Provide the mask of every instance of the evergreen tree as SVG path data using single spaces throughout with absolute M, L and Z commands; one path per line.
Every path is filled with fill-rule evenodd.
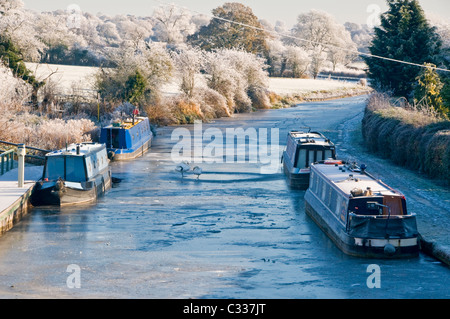
M 216 8 L 212 11 L 213 15 L 227 20 L 234 21 L 241 24 L 230 23 L 224 20 L 213 18 L 209 24 L 203 27 L 196 33 L 188 37 L 188 42 L 193 45 L 209 51 L 215 49 L 241 49 L 251 53 L 265 55 L 268 49 L 266 41 L 267 33 L 261 30 L 252 28 L 245 26 L 248 25 L 262 29 L 263 27 L 256 16 L 253 13 L 251 8 L 239 3 L 225 3 L 223 6 Z
M 440 52 L 441 44 L 441 40 L 434 27 L 430 26 L 426 18 L 423 10 L 417 0 L 387 0 L 389 10 L 381 15 L 381 26 L 374 29 L 375 35 L 369 50 L 372 55 L 380 56 L 418 64 L 431 63 L 437 64 L 436 60 Z M 395 95 L 411 98 L 416 79 L 421 70 L 420 67 L 381 59 L 372 57 L 366 57 L 365 60 L 369 68 L 369 77 L 374 85 L 380 89 L 385 90 L 392 90 Z
M 127 100 L 131 103 L 134 104 L 138 104 L 142 99 L 144 95 L 147 85 L 147 83 L 144 77 L 139 70 L 136 70 L 135 74 L 129 76 L 125 86 L 126 87 L 125 96 L 125 100 Z

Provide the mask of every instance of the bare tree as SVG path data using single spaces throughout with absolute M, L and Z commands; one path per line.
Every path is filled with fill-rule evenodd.
M 191 22 L 191 14 L 186 10 L 178 7 L 173 4 L 158 7 L 154 12 L 153 17 L 156 21 L 155 29 L 157 38 L 161 41 L 170 44 L 184 42 L 187 36 L 195 32 L 196 28 L 195 24 Z
M 181 79 L 181 90 L 190 98 L 192 98 L 194 91 L 196 87 L 196 78 L 200 73 L 201 69 L 205 62 L 205 57 L 204 52 L 197 48 L 186 48 L 173 52 L 172 56 L 179 75 Z

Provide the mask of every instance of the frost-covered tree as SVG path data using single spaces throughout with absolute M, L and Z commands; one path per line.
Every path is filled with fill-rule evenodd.
M 110 20 L 115 23 L 118 31 L 123 41 L 121 45 L 125 46 L 129 46 L 136 50 L 143 43 L 147 42 L 149 38 L 153 35 L 153 24 L 150 17 L 146 18 L 139 18 L 131 16 L 118 15 Z
M 323 50 L 321 46 L 318 47 L 312 50 L 310 50 L 311 61 L 310 66 L 310 72 L 314 79 L 316 79 L 319 74 L 321 70 L 324 66 L 326 62 L 328 57 L 326 52 Z
M 203 51 L 198 48 L 193 48 L 187 47 L 178 50 L 172 53 L 174 64 L 181 80 L 180 88 L 189 98 L 193 97 L 196 86 L 196 79 L 204 65 L 205 61 L 205 56 Z
M 133 78 L 137 82 L 146 84 L 144 94 L 139 96 L 141 101 L 148 103 L 154 103 L 160 99 L 160 90 L 162 85 L 168 82 L 172 75 L 173 63 L 169 54 L 161 44 L 157 43 L 147 43 L 139 45 L 138 49 L 131 47 L 123 47 L 118 50 L 111 53 L 108 57 L 114 64 L 115 68 L 101 68 L 97 75 L 96 86 L 102 97 L 108 100 L 113 101 L 119 104 L 126 101 L 129 96 L 127 90 Z M 139 78 L 135 77 L 138 71 Z
M 215 8 L 212 12 L 216 18 L 211 19 L 210 23 L 206 26 L 201 27 L 199 31 L 188 37 L 188 42 L 193 45 L 198 46 L 205 50 L 211 50 L 224 48 L 227 49 L 240 49 L 251 53 L 260 54 L 264 54 L 267 49 L 266 39 L 267 35 L 265 31 L 259 30 L 263 27 L 254 14 L 251 8 L 239 3 L 234 2 L 232 3 L 226 3 L 222 6 Z M 234 23 L 228 21 L 234 21 Z
M 327 48 L 328 56 L 329 61 L 332 63 L 333 71 L 335 71 L 338 64 L 341 64 L 345 66 L 354 61 L 358 57 L 357 50 L 357 46 L 352 40 L 350 32 L 347 31 L 343 25 L 337 25 L 334 31 L 334 38 L 331 45 Z
M 173 4 L 169 5 L 164 5 L 157 8 L 154 12 L 152 17 L 156 21 L 154 29 L 155 31 L 155 36 L 159 41 L 166 42 L 169 44 L 174 44 L 184 42 L 187 36 L 195 32 L 196 30 L 196 25 L 191 20 L 192 16 L 187 10 L 180 8 Z
M 119 45 L 122 41 L 122 39 L 119 33 L 115 24 L 110 21 L 104 21 L 104 23 L 98 25 L 97 29 L 99 33 L 99 36 L 103 38 L 107 46 L 111 46 L 115 47 Z
M 25 10 L 23 2 L 20 0 L 0 0 L 0 34 L 4 38 L 10 39 L 18 49 L 22 57 L 33 62 L 39 60 L 40 55 L 44 48 L 44 45 L 37 39 L 35 30 L 33 25 L 34 21 L 34 15 L 30 12 Z
M 22 55 L 20 51 L 14 44 L 11 39 L 6 37 L 0 36 L 0 62 L 6 66 L 10 68 L 14 76 L 21 79 L 27 83 L 32 87 L 32 93 L 31 97 L 34 104 L 37 104 L 37 98 L 39 89 L 45 84 L 44 82 L 37 80 L 30 70 L 28 70 L 23 60 Z
M 10 107 L 14 105 L 21 105 L 30 97 L 31 93 L 31 87 L 25 82 L 18 78 L 14 77 L 13 73 L 10 68 L 6 67 L 3 63 L 0 63 L 0 105 L 2 105 Z
M 334 67 L 338 62 L 345 61 L 349 54 L 343 53 L 349 50 L 356 49 L 356 47 L 351 39 L 349 32 L 345 30 L 344 26 L 338 23 L 333 16 L 325 12 L 312 10 L 307 13 L 301 14 L 297 17 L 297 22 L 294 26 L 291 31 L 293 37 L 286 40 L 292 42 L 308 51 L 312 59 L 312 74 L 315 78 L 327 59 L 331 57 Z M 327 57 L 324 55 L 330 55 Z
M 291 45 L 287 47 L 285 55 L 286 59 L 286 66 L 291 70 L 293 78 L 300 78 L 305 75 L 312 61 L 311 57 L 308 54 L 305 50 L 300 47 Z
M 352 40 L 355 44 L 359 52 L 368 53 L 368 48 L 373 37 L 373 30 L 366 25 L 361 25 L 356 23 L 346 22 L 344 25 L 346 29 L 350 34 Z
M 267 42 L 268 49 L 267 53 L 267 57 L 268 71 L 270 76 L 282 76 L 286 68 L 286 58 L 285 54 L 286 52 L 286 48 L 282 41 L 276 37 L 272 39 L 268 39 Z
M 265 90 L 267 87 L 268 76 L 264 59 L 259 58 L 255 55 L 241 50 L 222 49 L 206 53 L 206 72 L 208 76 L 208 86 L 223 95 L 226 99 L 231 113 L 238 112 L 249 112 L 253 106 L 260 108 L 266 107 L 267 99 Z

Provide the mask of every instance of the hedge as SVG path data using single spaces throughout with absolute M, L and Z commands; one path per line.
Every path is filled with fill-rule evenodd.
M 388 159 L 401 166 L 424 173 L 430 177 L 450 183 L 450 121 L 439 118 L 421 111 L 392 106 L 387 97 L 381 97 L 375 93 L 369 100 L 362 122 L 362 134 L 369 151 Z

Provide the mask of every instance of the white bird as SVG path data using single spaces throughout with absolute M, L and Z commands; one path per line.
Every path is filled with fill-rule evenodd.
M 202 173 L 202 168 L 198 167 L 200 166 L 196 166 L 193 168 L 193 172 L 196 176 L 197 174 L 197 179 L 199 179 L 199 178 Z
M 184 176 L 184 172 L 186 172 L 190 170 L 190 166 L 188 162 L 185 161 L 183 162 L 178 165 L 177 164 L 176 171 L 181 172 L 183 178 Z

